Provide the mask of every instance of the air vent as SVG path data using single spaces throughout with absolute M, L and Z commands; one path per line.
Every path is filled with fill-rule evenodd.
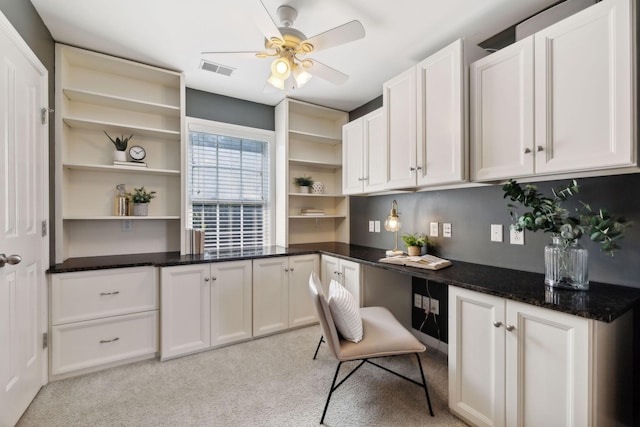
M 204 70 L 224 75 L 229 76 L 236 70 L 230 67 L 208 61 L 202 60 L 201 63 L 200 68 Z

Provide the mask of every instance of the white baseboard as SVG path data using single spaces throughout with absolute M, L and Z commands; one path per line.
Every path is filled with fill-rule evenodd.
M 443 353 L 448 355 L 448 344 L 440 341 L 433 337 L 415 329 L 410 330 L 416 338 L 424 344 Z

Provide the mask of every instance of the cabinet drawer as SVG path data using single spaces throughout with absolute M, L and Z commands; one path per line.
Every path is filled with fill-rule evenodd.
M 158 310 L 145 312 L 52 327 L 52 376 L 76 370 L 100 365 L 158 352 Z
M 52 324 L 57 325 L 74 322 L 143 311 L 158 309 L 158 300 L 157 269 L 153 267 L 135 267 L 137 268 L 114 269 L 57 274 L 51 276 L 51 308 Z

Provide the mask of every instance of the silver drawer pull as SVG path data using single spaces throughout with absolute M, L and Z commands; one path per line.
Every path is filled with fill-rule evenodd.
M 115 337 L 115 338 L 108 340 L 101 340 L 99 341 L 101 344 L 106 343 L 114 342 L 119 340 L 119 337 Z
M 102 296 L 113 295 L 117 295 L 121 292 L 117 291 L 114 291 L 110 292 L 101 292 L 100 295 Z

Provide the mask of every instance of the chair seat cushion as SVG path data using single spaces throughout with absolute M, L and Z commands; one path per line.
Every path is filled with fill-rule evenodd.
M 363 340 L 357 343 L 341 340 L 337 358 L 342 361 L 366 358 L 382 357 L 391 355 L 415 353 L 425 351 L 426 347 L 403 326 L 393 315 L 389 310 L 383 307 L 365 307 L 359 309 L 363 327 Z
M 363 328 L 359 310 L 359 306 L 352 294 L 342 285 L 335 280 L 332 280 L 329 288 L 329 296 L 328 303 L 336 328 L 344 339 L 356 343 L 361 341 L 363 337 Z

